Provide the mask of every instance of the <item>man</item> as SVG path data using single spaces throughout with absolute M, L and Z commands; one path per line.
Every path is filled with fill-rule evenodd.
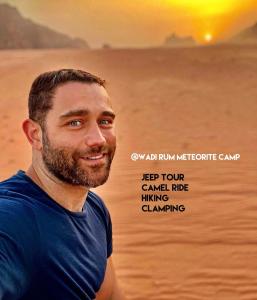
M 26 172 L 20 171 L 15 175 L 0 184 L 0 300 L 77 300 L 81 299 L 114 300 L 124 300 L 118 287 L 111 258 L 112 250 L 112 231 L 110 215 L 102 200 L 89 189 L 106 183 L 116 146 L 114 130 L 114 115 L 107 92 L 104 86 L 104 80 L 81 70 L 64 69 L 42 74 L 33 82 L 29 96 L 29 118 L 23 122 L 23 129 L 28 140 L 32 147 L 32 163 Z

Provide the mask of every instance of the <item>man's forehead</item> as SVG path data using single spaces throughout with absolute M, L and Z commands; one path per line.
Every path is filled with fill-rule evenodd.
M 106 102 L 110 107 L 111 105 L 109 95 L 104 87 L 96 83 L 73 82 L 68 82 L 57 87 L 54 93 L 53 98 L 53 105 L 58 103 L 61 104 L 62 102 L 69 101 L 73 102 L 83 100 L 81 101 L 85 101 Z

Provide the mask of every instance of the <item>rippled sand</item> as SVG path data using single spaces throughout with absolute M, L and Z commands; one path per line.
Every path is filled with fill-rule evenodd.
M 106 78 L 115 110 L 118 114 L 117 123 L 118 149 L 109 183 L 97 189 L 104 198 L 112 214 L 114 237 L 114 258 L 120 283 L 129 299 L 138 300 L 218 300 L 257 300 L 257 155 L 257 46 L 238 47 L 221 46 L 186 49 L 112 50 L 83 51 L 77 50 L 35 51 L 0 51 L 1 76 L 0 81 L 0 112 L 1 116 L 0 137 L 2 158 L 0 162 L 1 180 L 14 173 L 18 168 L 26 169 L 30 161 L 30 149 L 21 130 L 20 123 L 26 115 L 26 101 L 31 82 L 38 73 L 58 68 L 74 67 L 88 70 Z M 169 204 L 185 204 L 186 210 L 182 213 L 144 213 L 141 209 L 141 179 L 143 173 L 185 173 L 185 182 L 189 184 L 190 192 L 172 192 Z M 241 153 L 240 161 L 130 161 L 131 152 L 146 153 Z

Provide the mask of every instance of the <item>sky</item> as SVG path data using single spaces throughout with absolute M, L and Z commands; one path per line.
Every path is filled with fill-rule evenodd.
M 257 22 L 257 0 L 35 0 L 0 0 L 0 3 L 8 3 L 18 8 L 24 17 L 29 18 L 34 21 L 74 37 L 80 37 L 86 40 L 92 48 L 97 48 L 107 43 L 114 47 L 152 47 L 162 45 L 167 37 L 173 33 L 183 36 L 191 36 L 199 43 L 214 43 L 228 38 Z

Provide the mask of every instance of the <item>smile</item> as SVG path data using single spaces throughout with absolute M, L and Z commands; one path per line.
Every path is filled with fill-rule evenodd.
M 103 158 L 105 154 L 97 154 L 99 155 L 90 156 L 82 157 L 85 159 L 91 160 L 95 160 Z
M 102 154 L 95 154 L 87 156 L 81 157 L 81 159 L 82 159 L 88 163 L 90 165 L 94 165 L 105 164 L 105 158 L 106 154 L 104 153 L 100 153 Z

